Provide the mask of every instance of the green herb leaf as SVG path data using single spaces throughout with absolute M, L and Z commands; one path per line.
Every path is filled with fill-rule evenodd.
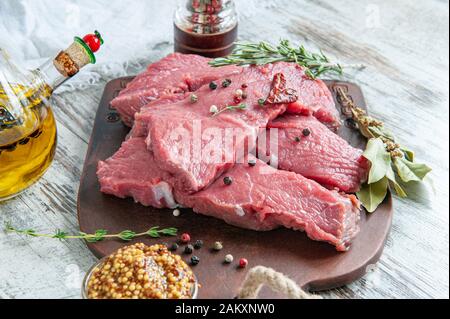
M 147 231 L 147 235 L 153 238 L 159 238 L 160 236 L 159 231 L 159 227 L 155 227 L 151 228 L 151 229 Z
M 428 166 L 424 164 L 414 163 L 404 158 L 396 158 L 394 161 L 395 167 L 396 165 L 398 175 L 400 176 L 403 182 L 407 183 L 412 181 L 417 182 L 421 182 L 432 170 Z
M 384 143 L 381 139 L 377 138 L 369 140 L 366 150 L 363 155 L 365 158 L 371 162 L 371 167 L 369 175 L 368 184 L 372 184 L 377 182 L 383 179 L 386 175 L 392 163 L 390 154 L 386 150 Z
M 236 43 L 236 47 L 232 54 L 226 57 L 212 60 L 209 64 L 214 67 L 220 67 L 228 65 L 263 65 L 283 61 L 296 63 L 303 67 L 307 76 L 313 79 L 326 73 L 334 73 L 339 75 L 343 74 L 343 68 L 340 64 L 330 63 L 330 60 L 325 56 L 323 52 L 315 53 L 310 52 L 302 45 L 297 48 L 292 46 L 288 40 L 281 40 L 278 46 L 265 42 L 254 43 L 244 42 Z M 358 69 L 364 66 L 358 65 Z M 356 67 L 354 66 L 346 66 L 349 67 Z
M 166 228 L 168 229 L 163 229 L 160 233 L 166 236 L 176 236 L 178 231 L 176 228 Z
M 407 148 L 402 146 L 401 149 L 401 150 L 404 154 L 406 159 L 411 162 L 415 162 L 415 153 L 411 150 L 410 150 Z
M 406 198 L 407 197 L 407 193 L 406 192 L 397 181 L 395 173 L 392 167 L 393 166 L 390 166 L 386 175 L 389 180 L 391 186 L 392 185 L 393 186 L 395 191 L 396 191 L 396 194 L 402 198 Z
M 105 239 L 105 237 L 108 233 L 108 231 L 102 229 L 95 231 L 95 238 L 97 241 L 101 241 Z
M 129 230 L 123 231 L 118 234 L 113 234 L 109 235 L 107 231 L 102 229 L 98 230 L 93 234 L 89 234 L 81 232 L 77 235 L 72 236 L 65 232 L 58 229 L 55 234 L 51 235 L 47 234 L 41 234 L 31 229 L 24 230 L 20 230 L 13 227 L 10 222 L 6 222 L 4 230 L 8 233 L 14 233 L 34 237 L 40 237 L 58 239 L 62 240 L 65 239 L 81 239 L 85 240 L 90 243 L 94 243 L 102 241 L 106 239 L 112 239 L 116 238 L 120 239 L 124 241 L 130 241 L 137 237 L 149 236 L 154 238 L 158 238 L 162 235 L 167 236 L 176 236 L 178 231 L 176 228 L 168 228 L 160 230 L 159 227 L 155 227 L 151 228 L 148 232 L 142 233 L 137 233 Z
M 375 211 L 379 204 L 381 204 L 389 189 L 393 189 L 401 197 L 407 197 L 407 194 L 400 183 L 406 183 L 414 181 L 421 182 L 431 170 L 428 166 L 414 162 L 415 157 L 414 152 L 396 143 L 395 138 L 392 133 L 387 130 L 382 122 L 369 116 L 366 111 L 356 105 L 353 101 L 341 87 L 337 89 L 338 100 L 342 107 L 351 111 L 352 115 L 352 120 L 356 123 L 359 130 L 362 135 L 369 139 L 367 148 L 363 156 L 371 162 L 371 167 L 367 184 L 364 185 L 358 195 L 364 206 L 371 212 Z
M 124 241 L 129 241 L 133 240 L 136 236 L 136 233 L 132 231 L 127 230 L 122 232 L 118 235 L 118 239 L 119 238 Z
M 22 234 L 33 237 L 38 237 L 38 236 L 35 230 L 31 229 L 29 229 L 22 232 L 24 233 Z
M 388 131 L 383 125 L 381 126 L 372 126 L 368 128 L 375 138 L 383 137 L 384 138 L 393 141 L 395 141 L 395 138 L 390 131 Z
M 66 238 L 68 234 L 66 232 L 59 230 L 57 230 L 54 236 L 53 237 L 53 238 L 62 240 Z
M 389 181 L 387 177 L 385 177 L 375 183 L 371 184 L 364 184 L 361 189 L 357 194 L 358 197 L 362 204 L 366 209 L 369 213 L 373 213 L 384 200 L 387 196 L 389 185 Z

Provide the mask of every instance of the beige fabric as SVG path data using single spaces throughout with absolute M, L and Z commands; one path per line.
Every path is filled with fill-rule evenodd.
M 274 291 L 284 294 L 289 299 L 323 299 L 322 297 L 308 293 L 301 289 L 295 282 L 284 275 L 272 269 L 261 266 L 258 266 L 250 270 L 246 278 L 238 295 L 238 299 L 257 299 L 260 291 L 265 284 Z

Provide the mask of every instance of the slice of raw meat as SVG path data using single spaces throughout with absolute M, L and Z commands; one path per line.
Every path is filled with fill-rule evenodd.
M 160 171 L 154 164 L 152 153 L 148 152 L 143 138 L 132 138 L 122 144 L 121 148 L 114 156 L 107 160 L 99 162 L 97 173 L 102 192 L 122 198 L 130 197 L 145 206 L 150 206 L 158 208 L 175 208 L 177 205 L 173 197 L 172 191 L 172 187 L 162 179 L 162 175 Z
M 132 125 L 135 113 L 139 111 L 142 107 L 151 102 L 157 100 L 161 100 L 161 103 L 171 103 L 183 99 L 187 92 L 195 91 L 203 85 L 219 78 L 228 76 L 239 73 L 243 70 L 239 67 L 233 66 L 229 66 L 222 68 L 213 68 L 208 65 L 209 59 L 195 55 L 189 55 L 174 53 L 159 61 L 150 65 L 146 71 L 139 75 L 131 82 L 127 86 L 111 103 L 111 104 L 120 114 L 124 123 L 130 126 Z
M 362 155 L 363 151 L 352 147 L 348 142 L 332 132 L 315 118 L 311 116 L 284 115 L 269 123 L 268 128 L 278 130 L 278 140 L 271 142 L 275 145 L 270 145 L 270 129 L 267 133 L 268 153 L 275 150 L 278 154 L 274 154 L 278 159 L 279 169 L 295 172 L 314 180 L 328 188 L 332 189 L 336 188 L 341 191 L 349 193 L 359 191 L 362 182 L 366 180 L 369 167 L 367 160 Z
M 256 66 L 245 68 L 242 73 L 229 77 L 230 85 L 224 88 L 221 86 L 215 90 L 211 90 L 207 85 L 195 92 L 198 97 L 198 103 L 193 103 L 188 99 L 169 105 L 156 102 L 136 115 L 132 136 L 147 136 L 147 146 L 153 152 L 157 166 L 167 173 L 166 180 L 181 190 L 192 193 L 203 189 L 234 164 L 237 150 L 247 144 L 249 149 L 255 144 L 258 129 L 265 128 L 268 122 L 286 111 L 287 105 L 283 104 L 267 105 L 261 106 L 259 101 L 267 98 L 272 90 L 272 83 L 275 75 L 282 73 L 286 81 L 286 88 L 295 90 L 300 95 L 305 82 L 317 82 L 305 78 L 303 69 L 294 63 L 277 63 L 264 66 Z M 242 110 L 229 110 L 217 116 L 211 115 L 211 107 L 222 110 L 229 106 L 236 106 L 235 92 L 245 86 L 246 99 L 241 101 L 247 106 Z M 237 133 L 231 144 L 227 143 L 226 136 L 230 129 Z M 303 113 L 315 114 L 315 108 L 309 109 L 305 106 Z M 338 112 L 334 109 L 329 110 L 330 116 L 332 112 Z M 211 163 L 209 157 L 215 158 Z M 338 123 L 336 116 L 334 123 Z
M 352 195 L 342 195 L 337 192 L 328 190 L 317 183 L 295 173 L 277 170 L 258 160 L 256 166 L 245 164 L 239 164 L 206 189 L 198 193 L 191 195 L 176 193 L 176 200 L 184 206 L 192 208 L 195 212 L 221 219 L 230 224 L 238 227 L 260 231 L 267 231 L 283 226 L 291 229 L 305 231 L 308 236 L 314 240 L 327 242 L 335 246 L 340 251 L 346 251 L 359 231 L 360 207 L 356 197 Z M 228 186 L 224 181 L 224 176 L 233 182 Z
M 324 82 L 320 79 L 314 80 L 309 79 L 306 75 L 302 75 L 304 80 L 300 83 L 300 87 L 296 88 L 299 93 L 299 100 L 296 102 L 289 105 L 287 113 L 305 115 L 312 115 L 315 117 L 333 131 L 337 131 L 341 124 L 339 113 L 335 105 L 334 100 L 330 91 Z
M 169 105 L 153 105 L 137 114 L 133 134 L 137 136 L 147 136 L 147 146 L 153 152 L 157 166 L 167 173 L 166 180 L 180 190 L 191 193 L 198 191 L 206 187 L 225 171 L 233 166 L 237 158 L 243 157 L 236 154 L 240 151 L 244 156 L 244 148 L 253 149 L 259 128 L 265 128 L 268 122 L 284 112 L 287 106 L 282 104 L 261 106 L 257 101 L 267 97 L 270 92 L 274 75 L 282 71 L 288 81 L 288 87 L 294 86 L 299 79 L 298 75 L 301 70 L 292 64 L 277 64 L 270 67 L 255 67 L 245 68 L 241 74 L 229 77 L 231 84 L 225 88 L 221 86 L 215 90 L 206 86 L 197 91 L 198 103 L 193 103 L 188 99 Z M 211 106 L 221 110 L 231 105 L 238 105 L 234 99 L 236 90 L 241 89 L 244 84 L 247 97 L 242 102 L 246 105 L 245 109 L 227 111 L 215 116 L 211 112 Z

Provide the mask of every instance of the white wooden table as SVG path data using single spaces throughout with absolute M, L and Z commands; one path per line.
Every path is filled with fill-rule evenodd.
M 407 200 L 396 199 L 394 225 L 381 262 L 365 278 L 346 287 L 324 293 L 326 298 L 449 298 L 449 152 L 448 148 L 449 134 L 449 30 L 449 6 L 445 1 L 369 0 L 359 1 L 300 0 L 296 1 L 270 1 L 279 5 L 255 7 L 253 12 L 243 12 L 240 39 L 277 41 L 281 36 L 311 47 L 319 47 L 342 62 L 365 63 L 368 67 L 364 72 L 347 74 L 347 79 L 358 83 L 363 89 L 372 114 L 385 121 L 403 143 L 416 150 L 419 160 L 428 163 L 434 170 L 431 177 L 433 186 L 423 186 L 410 188 L 411 198 Z M 105 84 L 109 79 L 105 77 L 87 89 L 56 95 L 53 101 L 59 129 L 59 146 L 54 164 L 42 180 L 22 195 L 5 203 L 0 203 L 0 224 L 10 220 L 17 227 L 30 227 L 47 232 L 62 229 L 76 233 L 78 229 L 76 213 L 77 190 L 96 109 Z M 81 241 L 62 242 L 54 240 L 34 239 L 0 233 L 0 298 L 80 298 L 80 281 L 84 273 L 96 260 Z M 166 40 L 151 46 L 151 54 L 143 62 L 148 63 L 172 50 L 172 34 L 166 30 L 153 30 L 167 33 Z M 166 1 L 163 12 L 170 12 L 174 1 Z M 138 70 L 129 69 L 128 74 L 135 74 Z

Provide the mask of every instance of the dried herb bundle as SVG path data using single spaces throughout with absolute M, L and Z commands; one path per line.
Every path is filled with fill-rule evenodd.
M 362 135 L 369 139 L 364 156 L 371 164 L 368 180 L 362 187 L 361 191 L 357 194 L 364 207 L 370 212 L 374 212 L 377 208 L 384 200 L 390 188 L 399 196 L 404 198 L 408 196 L 401 184 L 403 183 L 420 182 L 432 171 L 427 165 L 415 162 L 415 153 L 402 146 L 397 143 L 394 136 L 387 130 L 382 122 L 368 116 L 366 112 L 356 105 L 352 101 L 340 87 L 337 92 L 341 104 L 351 112 L 352 118 Z

